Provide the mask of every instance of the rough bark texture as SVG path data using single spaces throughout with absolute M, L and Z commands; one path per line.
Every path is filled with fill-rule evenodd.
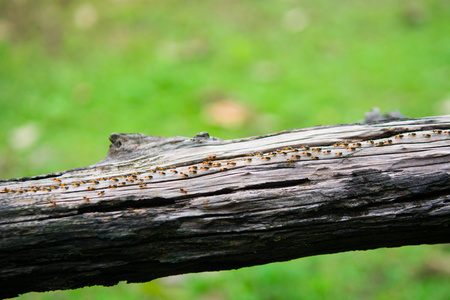
M 109 152 L 104 160 L 92 166 L 34 177 L 0 181 L 0 295 L 4 298 L 31 291 L 46 291 L 96 285 L 114 285 L 120 281 L 141 282 L 165 276 L 193 272 L 231 269 L 320 254 L 406 245 L 450 243 L 450 115 L 370 124 L 353 124 L 307 128 L 236 140 L 223 141 L 201 132 L 193 138 L 177 137 L 167 138 L 134 134 L 112 134 Z

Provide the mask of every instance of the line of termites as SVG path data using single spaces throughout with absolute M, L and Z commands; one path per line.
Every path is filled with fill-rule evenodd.
M 371 140 L 360 142 L 350 142 L 346 141 L 336 143 L 331 146 L 319 147 L 299 146 L 301 147 L 285 147 L 268 152 L 257 152 L 249 153 L 243 157 L 237 158 L 230 160 L 221 160 L 215 155 L 208 155 L 203 162 L 192 166 L 183 166 L 175 168 L 171 166 L 165 167 L 155 167 L 146 171 L 135 172 L 115 176 L 103 177 L 87 180 L 64 183 L 61 179 L 53 178 L 54 184 L 50 185 L 36 186 L 15 190 L 6 187 L 0 190 L 0 193 L 19 194 L 23 194 L 50 193 L 56 191 L 78 191 L 82 190 L 92 192 L 90 197 L 83 196 L 84 201 L 89 201 L 93 197 L 103 197 L 108 189 L 114 189 L 131 185 L 138 185 L 140 189 L 149 188 L 148 184 L 170 176 L 177 176 L 173 179 L 185 179 L 212 172 L 223 172 L 235 167 L 240 166 L 259 161 L 266 162 L 273 160 L 279 162 L 280 156 L 282 161 L 295 163 L 304 160 L 318 160 L 322 157 L 342 157 L 359 149 L 365 147 L 379 147 L 393 144 L 395 140 L 403 139 L 405 137 L 416 137 L 418 133 L 412 132 L 407 134 L 400 134 L 388 139 L 378 140 Z M 439 135 L 444 134 L 450 134 L 450 131 L 434 130 L 421 134 L 425 138 L 431 138 L 433 134 Z M 186 194 L 189 192 L 185 189 L 180 187 L 179 192 Z M 53 201 L 48 201 L 55 205 L 57 204 Z

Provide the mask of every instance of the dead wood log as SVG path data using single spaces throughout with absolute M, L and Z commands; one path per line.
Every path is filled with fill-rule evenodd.
M 370 124 L 352 124 L 306 128 L 235 140 L 221 140 L 200 132 L 194 138 L 176 137 L 168 138 L 134 134 L 111 134 L 111 143 L 107 158 L 92 166 L 32 177 L 0 181 L 0 295 L 5 298 L 32 291 L 46 291 L 96 285 L 113 285 L 121 281 L 142 282 L 166 276 L 194 272 L 231 269 L 321 254 L 407 245 L 450 243 L 450 115 Z

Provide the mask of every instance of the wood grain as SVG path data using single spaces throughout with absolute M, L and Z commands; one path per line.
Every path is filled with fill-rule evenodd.
M 367 124 L 348 124 L 291 130 L 236 140 L 221 140 L 200 132 L 194 138 L 178 137 L 167 138 L 134 134 L 112 134 L 110 148 L 105 159 L 91 166 L 44 175 L 0 181 L 0 295 L 5 298 L 32 291 L 46 291 L 96 285 L 114 285 L 120 281 L 141 282 L 176 274 L 238 268 L 320 254 L 408 245 L 450 243 L 450 116 L 433 117 Z

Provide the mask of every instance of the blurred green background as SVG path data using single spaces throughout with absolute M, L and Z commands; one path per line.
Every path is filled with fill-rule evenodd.
M 105 156 L 109 145 L 108 137 L 111 132 L 135 132 L 164 136 L 192 136 L 202 130 L 225 140 L 315 125 L 355 122 L 364 118 L 364 113 L 377 105 L 382 111 L 399 110 L 408 117 L 450 114 L 450 0 L 306 1 L 233 0 L 69 1 L 0 0 L 0 179 L 29 176 L 94 164 Z M 26 294 L 21 299 L 277 299 L 450 299 L 450 248 L 445 245 L 376 250 L 314 257 L 238 270 L 170 277 L 143 284 L 120 284 L 112 288 L 94 287 L 70 291 Z

